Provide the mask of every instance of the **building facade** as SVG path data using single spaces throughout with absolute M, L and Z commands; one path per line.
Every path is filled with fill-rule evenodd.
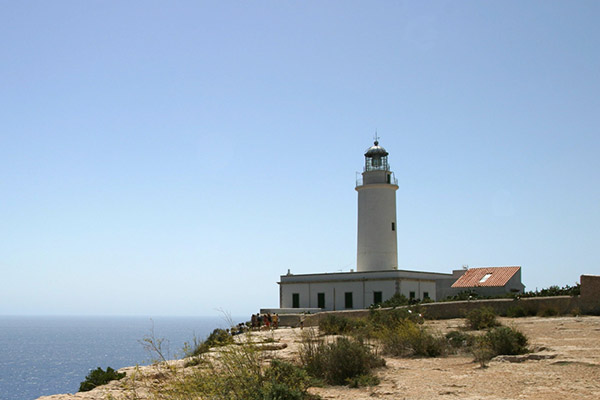
M 280 287 L 280 308 L 291 308 L 331 310 L 343 310 L 367 308 L 371 305 L 387 300 L 397 293 L 402 294 L 408 298 L 413 300 L 429 298 L 435 301 L 438 296 L 436 291 L 439 286 L 435 284 L 439 279 L 450 278 L 451 274 L 434 273 L 415 271 L 394 270 L 388 271 L 350 272 L 318 274 L 301 274 L 297 275 L 289 274 L 282 276 L 279 283 Z

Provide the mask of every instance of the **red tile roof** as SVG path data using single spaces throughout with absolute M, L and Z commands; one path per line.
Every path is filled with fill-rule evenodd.
M 451 287 L 455 288 L 466 287 L 497 287 L 506 285 L 511 278 L 520 270 L 521 266 L 512 266 L 508 267 L 494 267 L 472 268 L 467 270 Z M 491 275 L 483 282 L 480 282 L 487 274 Z

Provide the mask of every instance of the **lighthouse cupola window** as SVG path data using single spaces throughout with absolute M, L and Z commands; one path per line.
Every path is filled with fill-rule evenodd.
M 375 140 L 374 145 L 367 149 L 365 153 L 365 171 L 379 170 L 388 171 L 389 169 L 387 157 L 388 153 L 383 147 L 379 146 L 379 141 Z

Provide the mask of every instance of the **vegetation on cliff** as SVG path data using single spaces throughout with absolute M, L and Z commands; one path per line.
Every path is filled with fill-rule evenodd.
M 515 328 L 500 325 L 492 309 L 483 308 L 470 312 L 465 320 L 465 327 L 443 335 L 427 327 L 418 308 L 407 309 L 398 308 L 389 310 L 372 309 L 367 318 L 357 319 L 333 314 L 321 317 L 319 331 L 305 327 L 299 340 L 297 358 L 279 359 L 273 350 L 287 346 L 278 346 L 274 338 L 248 333 L 235 340 L 227 331 L 216 329 L 206 339 L 187 349 L 189 357 L 180 363 L 161 362 L 156 365 L 156 373 L 132 375 L 126 384 L 130 386 L 128 398 L 134 399 L 141 398 L 138 392 L 142 387 L 156 400 L 196 398 L 200 399 L 289 400 L 309 400 L 319 398 L 308 391 L 311 386 L 332 385 L 346 385 L 350 387 L 371 386 L 379 384 L 378 369 L 386 366 L 383 357 L 439 357 L 455 353 L 471 354 L 483 368 L 490 359 L 499 354 L 513 355 L 527 352 L 527 337 Z M 160 339 L 152 347 L 153 339 L 148 337 L 145 342 L 160 353 Z
M 107 383 L 113 380 L 118 380 L 123 378 L 127 374 L 116 372 L 112 367 L 107 367 L 106 371 L 99 367 L 98 368 L 89 372 L 84 381 L 80 383 L 79 391 L 82 392 L 89 391 L 99 386 L 105 385 Z

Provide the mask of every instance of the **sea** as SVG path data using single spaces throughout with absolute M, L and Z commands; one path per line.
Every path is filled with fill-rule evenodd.
M 166 359 L 182 358 L 185 343 L 193 344 L 195 339 L 202 340 L 215 328 L 228 328 L 230 324 L 244 321 L 243 317 L 112 317 L 0 316 L 0 400 L 30 400 L 47 395 L 77 392 L 80 384 L 90 371 L 99 367 L 105 369 L 110 366 L 115 370 L 126 366 L 147 365 L 158 359 L 158 355 L 149 351 L 144 344 L 144 339 L 151 338 L 162 341 L 162 352 Z

